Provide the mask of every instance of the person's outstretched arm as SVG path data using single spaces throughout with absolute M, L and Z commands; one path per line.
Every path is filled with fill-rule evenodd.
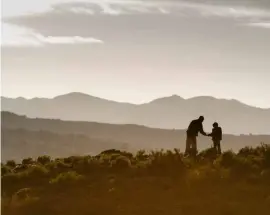
M 201 123 L 200 128 L 200 130 L 199 130 L 202 135 L 207 136 L 206 132 L 204 132 L 203 125 Z

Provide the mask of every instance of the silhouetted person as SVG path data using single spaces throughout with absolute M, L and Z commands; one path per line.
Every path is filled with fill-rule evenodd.
M 188 128 L 187 131 L 186 148 L 185 154 L 190 154 L 194 156 L 197 154 L 197 137 L 199 132 L 205 136 L 206 136 L 206 134 L 203 129 L 203 125 L 204 117 L 202 116 L 201 115 L 198 119 L 194 120 L 190 123 Z
M 212 133 L 207 135 L 210 136 L 211 136 L 213 141 L 214 149 L 216 150 L 217 154 L 221 154 L 221 148 L 220 143 L 222 139 L 222 128 L 220 127 L 219 126 L 217 122 L 216 121 L 213 125 Z

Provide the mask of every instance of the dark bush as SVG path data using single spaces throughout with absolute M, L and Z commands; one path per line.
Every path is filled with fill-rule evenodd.
M 16 166 L 16 167 L 12 170 L 17 173 L 20 172 L 25 171 L 28 167 L 28 165 L 24 164 L 20 164 Z
M 121 151 L 119 150 L 113 149 L 109 149 L 104 151 L 103 151 L 98 155 L 104 155 L 117 154 L 121 154 Z
M 7 174 L 12 172 L 9 166 L 2 166 L 1 169 L 1 175 L 3 176 Z
M 26 158 L 22 160 L 22 164 L 25 165 L 33 164 L 34 162 L 32 158 Z
M 250 175 L 257 170 L 257 166 L 252 163 L 252 159 L 251 159 L 247 157 L 235 157 L 234 156 L 232 165 L 230 167 L 232 175 L 237 177 L 241 177 L 245 176 Z
M 118 155 L 116 156 L 121 155 L 127 157 L 130 159 L 133 158 L 133 154 L 128 152 L 118 150 L 114 149 L 108 149 L 110 150 L 106 150 L 102 152 L 97 156 L 100 157 L 101 157 L 105 155 L 107 156 Z
M 85 178 L 83 176 L 78 174 L 78 173 L 74 171 L 69 171 L 71 172 L 61 173 L 54 178 L 50 180 L 50 184 L 58 185 L 63 184 L 61 185 L 66 184 L 73 184 L 81 181 Z
M 16 162 L 13 160 L 8 160 L 6 163 L 6 164 L 8 167 L 15 168 L 16 166 Z
M 219 159 L 220 159 L 220 164 L 224 167 L 228 168 L 232 166 L 233 166 L 235 159 L 234 159 L 236 155 L 231 151 L 227 151 L 223 153 Z
M 22 172 L 23 175 L 21 176 L 25 177 L 29 177 L 34 178 L 43 177 L 47 175 L 48 175 L 49 171 L 43 166 L 39 165 L 33 165 L 29 167 L 26 171 Z
M 199 158 L 212 160 L 216 159 L 217 155 L 217 153 L 215 149 L 216 148 L 211 147 L 211 148 L 206 149 L 200 152 L 198 155 Z
M 263 148 L 264 146 L 263 154 L 264 164 L 265 168 L 270 168 L 270 145 L 264 145 Z
M 43 155 L 45 156 L 39 156 L 37 160 L 37 162 L 43 165 L 47 164 L 51 162 L 51 160 L 50 156 L 49 156 Z
M 118 156 L 116 159 L 111 162 L 112 167 L 118 169 L 126 169 L 131 167 L 131 162 L 129 158 L 124 156 Z
M 150 157 L 150 162 L 149 168 L 160 173 L 163 173 L 168 172 L 177 174 L 182 173 L 184 172 L 182 171 L 186 169 L 185 165 L 183 161 L 183 155 L 178 152 L 173 152 L 169 150 L 168 150 L 165 152 L 161 151 L 152 151 Z
M 243 156 L 253 155 L 258 156 L 260 154 L 260 150 L 257 149 L 259 148 L 254 148 L 247 146 L 239 150 L 238 155 Z
M 67 164 L 59 160 L 60 161 L 54 161 L 46 164 L 45 167 L 47 169 L 51 172 L 58 173 L 64 171 L 70 170 L 72 167 L 72 165 L 71 164 Z
M 140 150 L 136 153 L 135 158 L 137 161 L 144 161 L 148 159 L 149 157 L 150 156 L 146 154 L 145 150 Z

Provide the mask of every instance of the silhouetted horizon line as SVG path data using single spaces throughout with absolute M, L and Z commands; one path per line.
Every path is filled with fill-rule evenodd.
M 54 99 L 65 96 L 72 95 L 77 95 L 86 96 L 98 99 L 105 100 L 118 103 L 128 104 L 135 105 L 139 105 L 148 104 L 154 102 L 158 100 L 169 98 L 175 98 L 185 100 L 185 101 L 195 99 L 201 98 L 205 98 L 219 100 L 234 101 L 248 106 L 265 110 L 270 110 L 270 107 L 261 107 L 245 103 L 240 100 L 232 98 L 224 98 L 207 95 L 200 95 L 191 97 L 187 97 L 185 98 L 177 94 L 173 94 L 166 96 L 158 97 L 145 102 L 137 103 L 121 101 L 114 100 L 92 95 L 87 93 L 81 92 L 75 91 L 77 92 L 69 92 L 62 94 L 57 95 L 52 97 L 28 97 L 28 98 L 23 96 L 13 97 L 5 96 L 1 95 L 1 100 L 2 98 L 11 99 L 23 99 L 27 100 L 42 99 Z

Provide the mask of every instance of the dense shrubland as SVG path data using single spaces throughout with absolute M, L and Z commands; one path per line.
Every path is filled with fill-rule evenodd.
M 10 160 L 1 165 L 2 177 L 2 214 L 9 214 L 27 215 L 36 214 L 42 215 L 59 214 L 126 214 L 209 214 L 266 214 L 270 209 L 270 146 L 264 144 L 255 148 L 245 147 L 237 153 L 230 151 L 223 152 L 219 157 L 212 148 L 200 152 L 196 158 L 185 157 L 179 150 L 167 151 L 154 151 L 147 153 L 142 150 L 134 154 L 116 150 L 107 150 L 96 156 L 74 156 L 63 158 L 52 159 L 48 156 L 42 156 L 34 160 L 30 158 L 24 158 L 20 164 Z

